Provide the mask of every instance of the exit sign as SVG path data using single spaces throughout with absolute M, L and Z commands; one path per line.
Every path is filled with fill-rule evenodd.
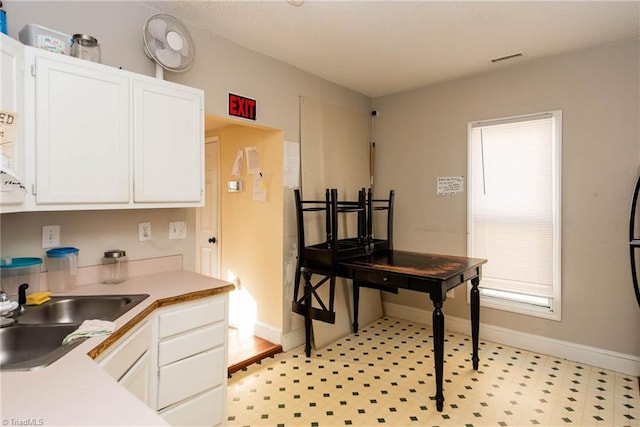
M 228 114 L 231 116 L 239 117 L 256 121 L 257 104 L 257 100 L 249 98 L 231 93 L 229 93 L 228 104 Z

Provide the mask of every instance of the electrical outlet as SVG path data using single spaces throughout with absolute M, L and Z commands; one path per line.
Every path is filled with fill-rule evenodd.
M 53 226 L 43 226 L 42 231 L 42 248 L 51 248 L 60 246 L 60 225 L 55 225 Z
M 183 221 L 178 221 L 176 222 L 169 222 L 169 239 L 186 239 L 186 223 Z
M 151 223 L 149 222 L 145 222 L 141 223 L 138 223 L 138 241 L 147 241 L 152 240 L 151 229 Z

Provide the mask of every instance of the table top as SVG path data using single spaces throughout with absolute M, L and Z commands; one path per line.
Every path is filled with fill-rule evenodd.
M 466 271 L 477 268 L 486 263 L 486 259 L 462 257 L 458 256 L 412 252 L 395 250 L 377 251 L 367 256 L 352 258 L 340 261 L 340 265 L 347 268 L 399 274 L 408 277 L 414 277 L 420 279 L 430 279 L 444 282 L 457 276 Z

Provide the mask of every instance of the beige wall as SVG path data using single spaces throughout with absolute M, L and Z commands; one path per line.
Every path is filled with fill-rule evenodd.
M 81 211 L 16 213 L 0 215 L 1 234 L 0 239 L 0 256 L 5 257 L 38 257 L 45 258 L 46 249 L 42 249 L 42 225 L 60 225 L 60 246 L 73 246 L 80 249 L 78 261 L 80 266 L 99 265 L 104 251 L 116 248 L 126 250 L 129 260 L 134 260 L 173 255 L 183 255 L 184 267 L 193 271 L 194 266 L 195 246 L 192 238 L 169 240 L 169 221 L 185 221 L 187 225 L 187 234 L 193 237 L 195 218 L 193 209 L 178 208 L 180 209 L 150 209 L 107 211 Z M 138 242 L 137 222 L 151 222 L 152 241 Z
M 395 248 L 464 255 L 466 251 L 466 193 L 436 197 L 436 177 L 466 175 L 467 122 L 558 109 L 563 110 L 562 321 L 558 322 L 484 308 L 481 313 L 482 321 L 493 325 L 633 355 L 640 355 L 640 312 L 633 294 L 628 256 L 628 218 L 631 194 L 640 165 L 639 97 L 639 45 L 636 41 L 518 65 L 489 73 L 411 92 L 375 99 L 372 105 L 381 113 L 376 125 L 377 154 L 376 185 L 378 190 L 396 189 Z M 459 288 L 445 306 L 446 314 L 467 318 L 469 309 L 464 292 Z M 407 291 L 398 296 L 384 295 L 386 300 L 415 307 L 432 309 L 427 297 L 419 298 Z
M 281 131 L 255 129 L 244 126 L 233 126 L 219 130 L 221 155 L 220 164 L 220 215 L 221 279 L 228 279 L 227 273 L 231 272 L 238 278 L 241 288 L 257 301 L 257 321 L 278 328 L 282 328 L 283 314 L 283 215 L 283 136 Z M 260 158 L 263 178 L 267 189 L 267 197 L 265 202 L 253 200 L 253 184 L 254 176 L 247 174 L 245 160 L 241 177 L 244 187 L 243 192 L 231 193 L 226 191 L 227 181 L 239 179 L 230 175 L 238 149 L 243 151 L 246 147 L 256 147 Z

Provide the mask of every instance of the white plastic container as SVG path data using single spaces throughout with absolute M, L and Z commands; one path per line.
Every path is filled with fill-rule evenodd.
M 77 284 L 77 261 L 79 249 L 71 247 L 60 247 L 47 251 L 47 278 L 49 290 L 53 292 L 67 292 L 75 289 Z
M 42 262 L 42 258 L 3 258 L 0 267 L 0 284 L 2 289 L 7 295 L 11 301 L 17 301 L 19 286 L 24 283 L 28 284 L 27 294 L 34 293 L 39 291 Z
M 19 39 L 23 44 L 34 47 L 57 53 L 62 53 L 68 56 L 71 43 L 71 36 L 67 34 L 38 25 L 34 24 L 26 24 L 19 33 Z

